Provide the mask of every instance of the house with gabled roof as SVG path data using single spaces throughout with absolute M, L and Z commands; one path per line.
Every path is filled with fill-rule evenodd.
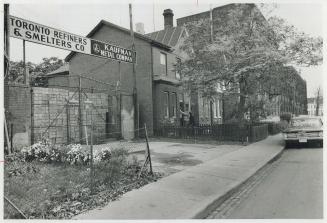
M 137 121 L 139 128 L 146 124 L 150 135 L 153 134 L 154 129 L 164 123 L 179 125 L 179 109 L 177 109 L 177 102 L 179 101 L 180 89 L 180 80 L 179 75 L 175 68 L 178 57 L 174 54 L 171 46 L 136 32 L 134 33 L 136 57 L 135 72 L 136 78 L 137 100 L 138 104 L 133 106 L 138 109 Z M 79 84 L 69 77 L 79 75 L 107 83 L 111 83 L 114 87 L 119 83 L 121 93 L 128 95 L 132 95 L 134 86 L 133 71 L 133 65 L 129 63 L 120 62 L 75 52 L 71 52 L 65 59 L 68 65 L 48 74 L 49 87 L 59 85 L 63 83 L 67 84 L 71 87 L 75 87 Z M 87 37 L 128 49 L 132 49 L 132 39 L 130 35 L 130 30 L 104 20 L 101 20 L 90 32 Z M 84 83 L 82 87 L 97 88 L 97 86 L 86 86 Z
M 209 98 L 203 96 L 198 90 L 194 89 L 187 92 L 183 90 L 179 98 L 180 99 L 179 104 L 180 110 L 186 112 L 191 112 L 194 116 L 195 120 L 195 124 L 213 124 L 222 123 L 222 110 L 221 89 L 218 90 L 216 95 L 213 95 Z M 156 41 L 158 41 L 168 45 L 172 48 L 174 54 L 176 54 L 179 58 L 181 60 L 187 56 L 179 48 L 187 34 L 187 29 L 182 25 L 173 26 L 173 17 L 174 15 L 172 9 L 165 9 L 163 13 L 164 19 L 164 29 L 152 32 L 145 35 Z

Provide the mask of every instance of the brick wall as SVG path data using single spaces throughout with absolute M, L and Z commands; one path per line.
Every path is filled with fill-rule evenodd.
M 121 88 L 124 93 L 131 95 L 133 92 L 134 81 L 133 76 L 133 65 L 129 63 L 125 63 L 121 62 L 120 67 L 121 75 L 119 78 L 119 63 L 116 61 L 80 54 L 76 54 L 70 61 L 70 75 L 84 75 L 102 81 L 110 83 L 114 88 L 119 80 L 121 80 Z M 140 126 L 143 126 L 145 122 L 149 129 L 149 133 L 151 136 L 153 126 L 152 85 L 151 44 L 139 38 L 135 38 L 135 46 L 137 53 L 136 75 L 137 93 L 139 106 L 141 111 L 140 116 Z M 131 47 L 131 38 L 129 34 L 120 30 L 105 26 L 103 26 L 92 38 L 104 41 L 130 49 Z M 92 86 L 88 83 L 83 84 L 83 87 L 99 87 L 94 81 Z
M 179 101 L 180 92 L 179 88 L 170 84 L 160 83 L 155 83 L 154 98 L 154 104 L 155 118 L 154 116 L 155 124 L 155 128 L 159 127 L 162 124 L 168 124 L 166 123 L 179 125 L 180 123 Z M 174 114 L 173 113 L 173 105 L 172 103 L 174 99 L 173 98 L 175 94 L 172 93 L 176 93 L 176 101 L 176 105 L 174 105 L 176 110 L 176 116 L 173 117 L 172 115 L 170 117 L 166 117 L 165 103 L 164 103 L 166 99 L 165 96 L 164 92 L 168 92 L 169 96 L 169 114 Z
M 12 137 L 13 141 L 13 147 L 17 149 L 30 144 L 31 140 L 31 98 L 30 87 L 23 85 L 4 85 L 4 96 L 5 104 L 6 118 L 9 134 L 12 132 L 13 133 Z M 11 131 L 11 125 L 13 128 Z

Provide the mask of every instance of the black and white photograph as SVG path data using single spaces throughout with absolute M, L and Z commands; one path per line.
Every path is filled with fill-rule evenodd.
M 326 35 L 327 2 L 318 0 L 281 1 L 155 0 L 92 1 L 34 0 L 5 0 L 2 4 L 3 74 L 1 78 L 1 91 L 2 144 L 0 164 L 2 175 L 2 220 L 89 220 L 87 222 L 121 220 L 187 220 L 196 219 L 202 222 L 216 220 L 305 220 L 324 220 L 324 125 L 324 72 L 323 55 L 326 50 L 323 45 Z

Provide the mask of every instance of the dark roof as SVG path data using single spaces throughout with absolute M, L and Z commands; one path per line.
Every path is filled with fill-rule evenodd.
M 228 13 L 233 9 L 237 7 L 241 7 L 244 9 L 248 8 L 251 9 L 255 8 L 260 12 L 259 15 L 261 17 L 262 21 L 266 21 L 265 17 L 262 14 L 255 4 L 251 3 L 230 3 L 232 4 L 228 4 L 221 6 L 213 8 L 212 11 L 213 21 L 214 25 L 217 23 L 223 24 L 222 21 L 227 18 Z M 199 20 L 209 18 L 210 16 L 210 10 L 202 12 L 183 17 L 177 19 L 177 26 L 182 26 L 188 23 L 199 21 Z
M 176 45 L 183 31 L 183 27 L 181 27 L 177 26 L 177 27 L 166 28 L 166 29 L 146 34 L 146 36 L 147 36 L 154 40 L 170 46 L 173 47 Z
M 90 33 L 85 37 L 90 38 L 104 26 L 108 26 L 113 28 L 118 29 L 129 34 L 130 34 L 130 30 L 120 26 L 114 24 L 104 20 L 101 20 L 90 32 Z M 141 33 L 134 32 L 134 37 L 137 38 L 144 40 L 155 46 L 168 50 L 171 50 L 170 46 L 166 45 L 161 42 L 156 41 L 150 38 L 145 35 L 139 34 Z M 77 52 L 71 52 L 65 59 L 65 61 L 69 61 L 76 53 Z
M 67 73 L 68 75 L 69 71 L 69 64 L 64 64 L 64 65 L 53 71 L 45 75 L 47 76 L 58 75 L 62 75 Z

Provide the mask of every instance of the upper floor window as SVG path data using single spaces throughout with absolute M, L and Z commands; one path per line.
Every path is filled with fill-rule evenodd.
M 160 53 L 160 64 L 165 66 L 165 67 L 164 70 L 165 68 L 164 74 L 167 75 L 167 54 L 163 53 Z
M 176 58 L 176 64 L 175 73 L 176 79 L 180 79 L 181 77 L 181 59 L 180 58 Z

